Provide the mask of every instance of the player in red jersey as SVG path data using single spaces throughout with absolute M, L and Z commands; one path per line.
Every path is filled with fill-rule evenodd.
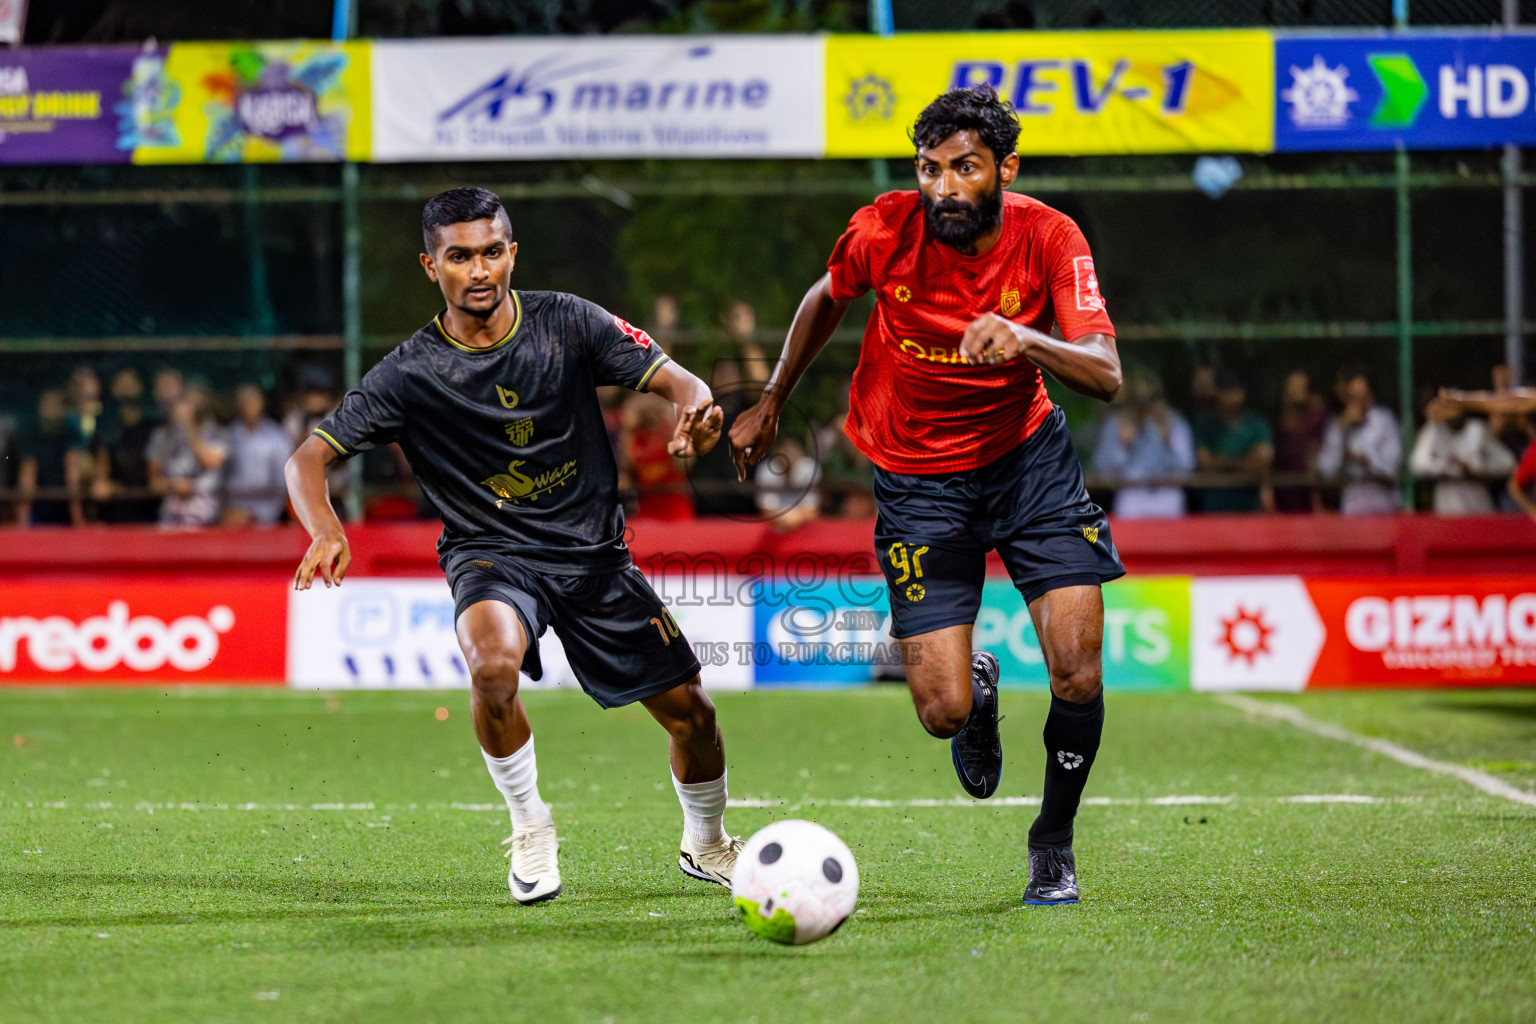
M 996 792 L 1002 767 L 995 657 L 971 648 L 988 550 L 997 550 L 1028 606 L 1049 672 L 1052 697 L 1045 728 L 1046 768 L 1042 808 L 1029 833 L 1027 904 L 1071 903 L 1078 899 L 1071 826 L 1103 732 L 1101 651 L 1103 612 L 1100 584 L 1124 575 L 1104 514 L 1090 499 L 1061 413 L 1044 392 L 1042 368 L 1074 390 L 1108 401 L 1121 387 L 1121 366 L 1089 248 L 1073 220 L 1035 200 L 1006 191 L 1018 172 L 1016 115 L 989 87 L 949 91 L 925 108 L 913 129 L 919 190 L 887 193 L 854 215 L 827 267 L 800 305 L 778 365 L 760 401 L 735 421 L 728 434 L 740 474 L 770 452 L 782 406 L 855 297 L 873 289 L 878 303 L 865 331 L 844 431 L 876 467 L 876 546 L 889 587 L 893 636 L 904 640 L 908 681 L 919 718 L 930 735 L 951 739 L 953 762 L 965 791 L 980 799 Z

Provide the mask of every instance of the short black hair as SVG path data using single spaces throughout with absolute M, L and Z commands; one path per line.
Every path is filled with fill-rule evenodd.
M 1364 378 L 1368 385 L 1372 385 L 1371 374 L 1365 363 L 1360 361 L 1349 361 L 1341 365 L 1336 376 L 1336 382 L 1340 384 L 1348 383 L 1358 378 Z
M 502 219 L 506 224 L 509 242 L 512 238 L 510 219 L 499 197 L 490 190 L 472 186 L 448 189 L 432 197 L 425 205 L 422 216 L 423 240 L 427 254 L 434 253 L 439 229 L 450 225 L 484 219 Z
M 910 137 L 918 150 L 933 148 L 958 131 L 974 130 L 999 164 L 1009 155 L 1016 152 L 1020 126 L 1012 104 L 1002 99 L 989 84 L 953 89 L 940 95 L 923 110 L 910 132 Z
M 1215 375 L 1215 383 L 1217 391 L 1224 391 L 1241 389 L 1246 391 L 1246 386 L 1241 376 L 1235 371 L 1227 367 L 1223 366 L 1217 368 Z

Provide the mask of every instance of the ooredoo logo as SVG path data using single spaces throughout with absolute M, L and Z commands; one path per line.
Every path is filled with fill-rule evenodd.
M 78 623 L 62 615 L 39 618 L 21 616 L 0 618 L 0 672 L 15 672 L 23 648 L 33 665 L 44 672 L 65 672 L 77 668 L 100 673 L 122 666 L 137 672 L 150 672 L 169 667 L 188 673 L 206 668 L 219 653 L 221 637 L 235 626 L 235 614 L 228 605 L 215 605 L 204 615 L 184 615 L 169 622 L 151 615 L 132 615 L 127 601 L 115 600 L 108 605 L 106 614 L 87 617 Z

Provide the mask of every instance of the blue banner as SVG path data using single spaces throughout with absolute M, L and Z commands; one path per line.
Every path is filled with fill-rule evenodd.
M 1276 88 L 1275 148 L 1279 151 L 1390 150 L 1400 142 L 1410 149 L 1474 149 L 1507 144 L 1536 145 L 1536 35 L 1382 35 L 1369 37 L 1277 37 L 1275 56 Z

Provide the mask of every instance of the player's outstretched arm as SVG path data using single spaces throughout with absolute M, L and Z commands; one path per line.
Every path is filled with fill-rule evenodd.
M 669 361 L 657 370 L 645 389 L 672 402 L 678 418 L 674 434 L 668 445 L 668 452 L 675 457 L 702 456 L 712 450 L 718 441 L 723 427 L 723 411 L 714 404 L 710 390 L 703 381 L 674 361 Z
M 294 583 L 296 590 L 308 590 L 317 572 L 327 587 L 340 584 L 350 564 L 350 552 L 343 527 L 330 502 L 326 474 L 327 467 L 339 457 L 334 449 L 317 436 L 311 434 L 285 463 L 284 474 L 290 498 L 298 518 L 313 539 L 295 574 Z
M 782 353 L 762 396 L 756 404 L 739 416 L 730 428 L 729 439 L 739 480 L 745 480 L 746 467 L 757 464 L 770 450 L 775 439 L 779 415 L 787 398 L 840 323 L 850 303 L 832 298 L 830 274 L 824 274 L 806 293 L 797 311 Z
M 960 347 L 962 357 L 969 363 L 1002 363 L 1023 355 L 1072 390 L 1105 401 L 1113 399 L 1122 385 L 1121 365 L 1114 337 L 1098 333 L 1086 335 L 1068 342 L 990 313 L 973 320 L 963 336 Z

